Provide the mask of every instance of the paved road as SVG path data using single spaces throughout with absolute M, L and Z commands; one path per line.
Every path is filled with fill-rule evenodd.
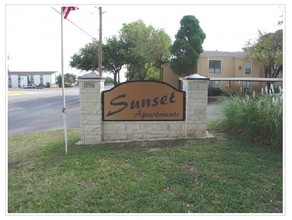
M 208 119 L 224 118 L 223 117 L 222 106 L 219 104 L 214 100 L 209 100 L 207 108 L 207 115 Z
M 13 135 L 26 133 L 34 131 L 55 129 L 59 128 L 63 128 L 63 116 L 61 110 L 63 106 L 62 91 L 58 89 L 55 90 L 51 89 L 45 89 L 43 90 L 25 90 L 29 94 L 11 95 L 8 96 L 8 135 Z M 71 88 L 66 90 L 67 119 L 67 124 L 68 128 L 80 128 L 79 101 L 79 88 Z M 207 109 L 208 118 L 218 118 L 222 117 L 219 106 L 214 102 L 210 102 Z
M 61 111 L 63 106 L 62 91 L 58 89 L 54 90 L 48 89 L 42 90 L 25 90 L 29 94 L 11 95 L 8 96 L 8 135 L 12 135 L 25 133 L 33 131 L 54 129 L 59 128 L 63 128 L 63 116 Z M 67 117 L 67 126 L 70 128 L 74 128 L 79 127 L 79 89 L 77 88 L 67 89 L 65 93 L 66 95 Z

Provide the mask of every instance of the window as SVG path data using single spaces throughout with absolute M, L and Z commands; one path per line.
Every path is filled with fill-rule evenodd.
M 245 74 L 251 74 L 251 68 L 252 66 L 251 61 L 245 61 L 244 66 L 244 70 Z
M 221 73 L 221 61 L 219 60 L 210 60 L 209 63 L 209 73 Z

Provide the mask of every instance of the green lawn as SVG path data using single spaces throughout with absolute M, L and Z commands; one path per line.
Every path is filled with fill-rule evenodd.
M 77 146 L 73 144 L 79 140 L 79 129 L 68 129 L 69 141 L 68 155 L 64 154 L 63 134 L 62 130 L 32 133 L 28 135 L 9 137 L 8 142 L 8 213 L 186 213 L 190 212 L 199 213 L 283 213 L 283 173 L 282 151 L 273 148 L 248 144 L 233 137 L 203 139 L 158 141 L 104 144 L 93 146 Z

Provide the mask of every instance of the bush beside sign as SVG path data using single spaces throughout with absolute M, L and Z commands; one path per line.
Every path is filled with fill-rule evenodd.
M 180 91 L 169 85 L 163 82 L 151 81 L 133 81 L 120 84 L 112 89 L 102 93 L 102 115 L 104 121 L 185 121 L 185 91 Z

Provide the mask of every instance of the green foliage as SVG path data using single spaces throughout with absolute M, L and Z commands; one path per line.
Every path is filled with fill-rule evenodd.
M 248 59 L 253 60 L 259 63 L 263 64 L 265 72 L 265 77 L 274 78 L 278 77 L 279 73 L 282 71 L 283 55 L 283 30 L 279 30 L 274 33 L 261 33 L 259 30 L 259 35 L 258 39 L 254 41 L 250 40 L 248 41 L 243 49 L 246 54 Z
M 225 118 L 224 124 L 226 129 L 231 132 L 235 132 L 243 137 L 255 142 L 267 144 L 274 145 L 282 149 L 283 127 L 283 122 L 282 95 L 278 95 L 262 95 L 250 98 L 251 97 L 243 98 L 238 96 L 234 96 L 225 100 L 223 105 Z
M 67 73 L 64 76 L 64 81 L 65 81 L 64 83 L 65 87 L 71 87 L 76 81 L 76 75 Z M 56 79 L 56 83 L 60 86 L 58 87 L 62 87 L 62 76 L 60 75 L 58 75 Z
M 159 81 L 160 79 L 160 68 L 159 68 L 155 66 L 150 66 L 152 65 L 148 66 L 148 68 L 147 73 L 148 73 L 145 79 L 146 80 L 150 80 Z
M 196 67 L 199 56 L 203 51 L 202 45 L 206 36 L 200 26 L 198 21 L 195 16 L 187 15 L 182 18 L 180 22 L 181 26 L 176 35 L 175 40 L 171 48 L 171 52 L 174 57 L 171 61 L 171 67 L 175 73 L 182 75 L 183 74 L 190 74 L 194 72 Z
M 149 66 L 160 67 L 162 63 L 167 62 L 170 56 L 170 52 L 169 49 L 171 44 L 171 40 L 169 36 L 161 29 L 155 29 L 153 26 L 144 24 L 142 20 L 137 20 L 139 21 L 132 22 L 128 24 L 124 24 L 120 34 L 121 39 L 127 47 L 128 54 L 127 55 L 127 67 L 128 71 L 127 78 L 129 80 L 143 80 L 148 78 L 149 71 Z
M 104 47 L 104 51 L 103 55 L 104 59 L 103 58 L 103 63 L 105 70 L 110 72 L 114 75 L 114 79 L 113 81 L 115 86 L 118 82 L 117 77 L 120 72 L 122 68 L 126 63 L 127 50 L 126 46 L 123 41 L 122 41 L 115 36 L 112 37 L 107 39 L 106 45 Z
M 126 63 L 126 49 L 124 43 L 119 39 L 115 36 L 107 39 L 106 43 L 103 47 L 103 58 L 102 62 L 104 70 L 109 72 L 114 75 L 114 84 L 117 84 L 117 76 L 122 68 Z M 98 54 L 99 42 L 95 41 L 86 45 L 83 49 L 82 47 L 79 52 L 75 54 L 71 57 L 70 66 L 79 69 L 87 71 L 91 70 L 92 71 L 98 70 L 99 64 L 98 58 Z
M 157 75 L 153 76 L 152 66 L 159 68 L 163 63 L 168 62 L 170 55 L 171 38 L 161 29 L 155 29 L 152 25 L 148 26 L 143 23 L 144 22 L 140 20 L 128 24 L 124 24 L 119 36 L 115 36 L 108 38 L 105 45 L 103 45 L 103 61 L 102 61 L 104 70 L 114 74 L 114 82 L 115 84 L 119 83 L 117 79 L 121 69 L 124 65 L 128 64 L 128 80 L 142 80 L 150 78 L 157 78 Z M 89 70 L 93 71 L 98 69 L 98 42 L 93 42 L 88 44 L 77 53 L 71 57 L 70 66 L 79 69 L 89 71 Z
M 114 85 L 114 79 L 110 77 L 106 77 L 105 80 L 104 85 L 106 86 L 110 85 Z
M 98 42 L 94 41 L 96 42 L 89 43 L 85 45 L 85 47 L 80 49 L 78 53 L 76 53 L 71 57 L 70 66 L 81 70 L 90 71 L 88 70 L 94 71 L 98 69 L 98 46 L 99 48 Z
M 128 81 L 135 80 L 152 80 L 159 81 L 160 79 L 160 68 L 157 67 L 149 64 L 147 65 L 143 65 L 139 66 L 135 65 L 128 65 L 127 68 L 126 76 Z

